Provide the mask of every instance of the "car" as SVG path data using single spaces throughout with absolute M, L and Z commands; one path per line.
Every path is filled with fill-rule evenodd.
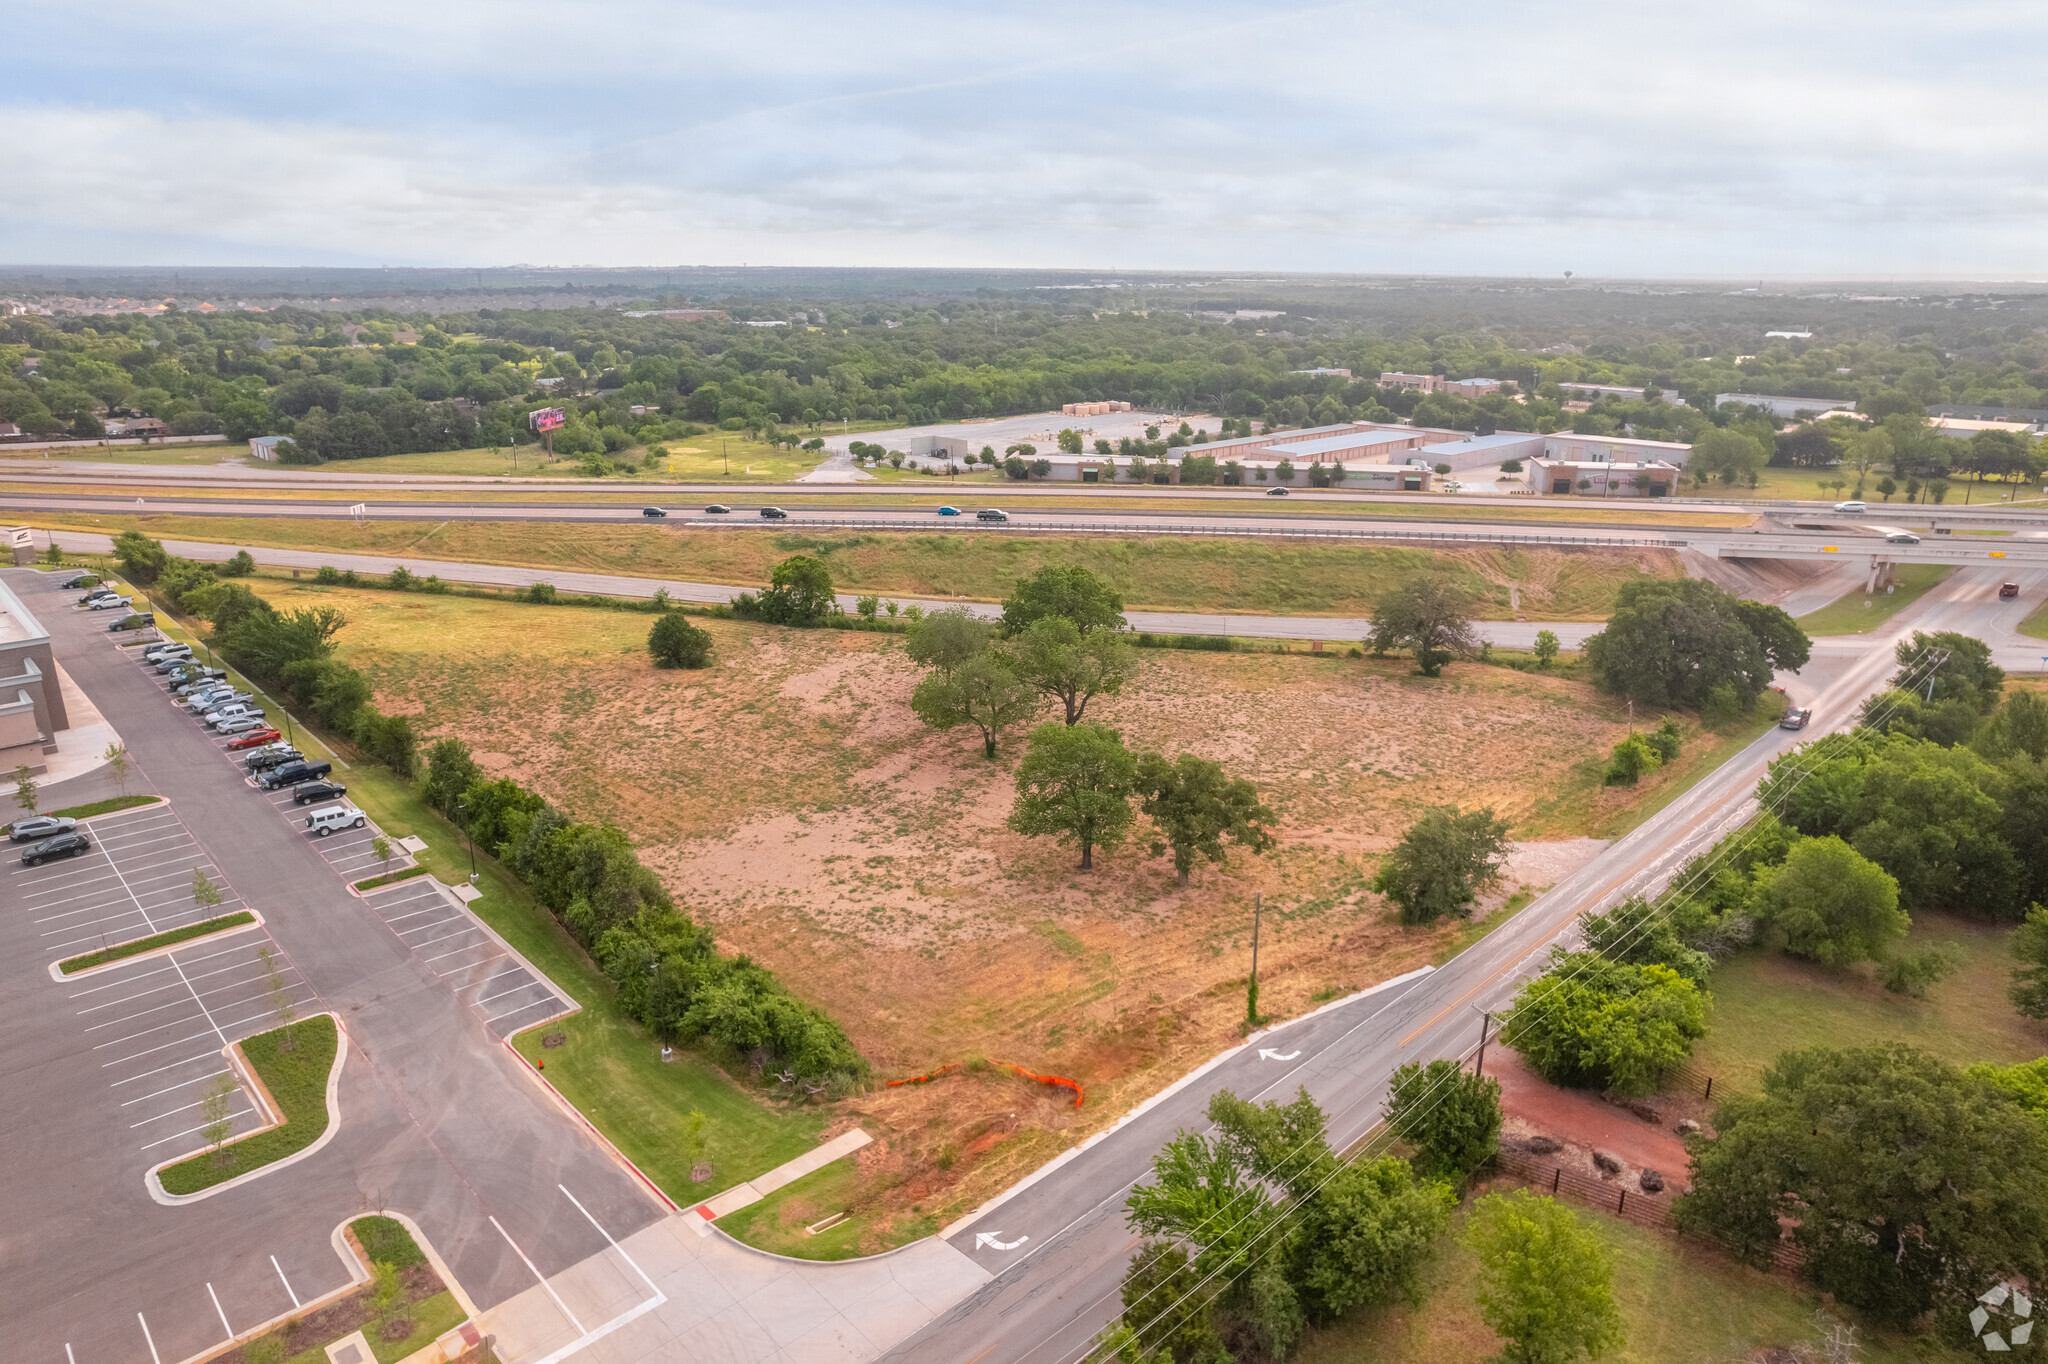
M 200 668 L 172 675 L 173 693 L 182 701 L 201 689 L 219 684 L 226 679 L 224 670 L 213 668 Z
M 956 517 L 962 515 L 961 509 L 953 506 L 947 505 L 938 508 L 936 514 L 942 517 Z
M 167 676 L 190 665 L 191 660 L 189 655 L 174 655 L 154 663 L 154 670 L 160 674 Z
M 215 727 L 220 734 L 236 734 L 267 726 L 269 722 L 260 710 L 247 716 L 239 717 L 223 722 Z
M 1833 505 L 1833 511 L 1838 514 L 1854 515 L 1866 513 L 1867 505 L 1861 501 L 1845 501 Z
M 142 657 L 151 662 L 160 662 L 170 658 L 189 657 L 193 651 L 191 644 L 180 642 L 167 641 L 145 647 Z
M 185 699 L 183 704 L 202 714 L 231 698 L 242 700 L 251 699 L 248 693 L 238 693 L 231 684 L 221 681 L 194 690 Z
M 303 754 L 290 744 L 278 744 L 274 743 L 245 758 L 245 766 L 254 774 L 283 765 L 303 760 Z
M 1779 722 L 1779 728 L 1790 730 L 1800 730 L 1805 728 L 1810 721 L 1812 714 L 1811 708 L 1792 707 L 1785 711 Z
M 279 766 L 262 775 L 259 779 L 259 785 L 268 791 L 327 777 L 332 772 L 332 764 L 324 761 L 309 761 L 301 760 Z
M 226 747 L 231 751 L 246 751 L 274 741 L 281 737 L 277 730 L 267 727 L 260 730 L 251 731 L 238 737 Z
M 665 518 L 669 515 L 665 509 L 655 506 L 646 506 L 641 509 L 642 516 L 646 518 Z
M 704 508 L 705 514 L 721 515 L 728 514 L 732 511 L 728 505 L 714 503 L 709 505 Z
M 344 785 L 330 781 L 313 781 L 295 787 L 292 794 L 294 803 L 300 805 L 337 798 L 345 795 L 348 788 Z
M 132 605 L 132 598 L 116 596 L 97 598 L 87 604 L 88 609 L 95 611 L 115 609 L 126 609 Z
M 108 626 L 109 632 L 115 633 L 147 628 L 155 625 L 154 612 L 143 612 L 130 615 Z
M 338 828 L 360 828 L 365 826 L 367 818 L 364 812 L 350 804 L 345 803 L 313 812 L 307 819 L 305 828 L 321 837 L 328 837 Z
M 1284 497 L 1289 495 L 1290 491 L 1287 487 L 1273 487 L 1266 490 L 1265 495 L 1269 497 Z
M 260 724 L 265 718 L 260 708 L 253 707 L 243 702 L 234 702 L 208 712 L 204 719 L 205 724 L 210 728 L 218 729 L 233 721 L 252 718 Z M 228 732 L 244 732 L 259 726 L 253 723 Z
M 1010 518 L 1006 511 L 996 508 L 983 508 L 976 513 L 976 520 L 987 522 L 1008 522 Z
M 81 596 L 77 604 L 83 606 L 98 598 L 118 595 L 110 587 L 100 586 L 88 591 Z
M 57 584 L 61 590 L 78 590 L 94 586 L 99 583 L 98 575 L 89 572 L 74 574 Z
M 2001 584 L 1998 595 L 2002 599 L 2014 599 L 2020 595 L 2020 585 L 2016 582 L 2006 582 Z
M 788 514 L 783 508 L 772 507 L 764 507 L 759 510 L 759 517 L 766 519 L 788 519 Z
M 1921 543 L 1921 536 L 1909 532 L 1899 531 L 1885 535 L 1886 543 L 1900 545 L 1913 545 Z
M 15 821 L 9 831 L 10 839 L 15 842 L 39 841 L 72 830 L 75 821 L 71 818 L 60 816 L 35 816 Z
M 21 860 L 24 866 L 35 866 L 56 857 L 72 857 L 90 850 L 92 845 L 89 836 L 83 832 L 72 829 L 33 844 L 24 850 Z

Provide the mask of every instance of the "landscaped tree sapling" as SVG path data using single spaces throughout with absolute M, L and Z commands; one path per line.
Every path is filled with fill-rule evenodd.
M 15 769 L 13 774 L 16 785 L 14 798 L 16 805 L 32 815 L 36 814 L 38 790 L 33 771 L 25 763 Z
M 222 1149 L 233 1131 L 232 1102 L 238 1086 L 229 1074 L 218 1075 L 202 1096 L 200 1107 L 204 1122 L 202 1133 L 217 1164 L 226 1165 L 232 1162 L 233 1154 Z
M 130 773 L 130 761 L 126 747 L 118 743 L 110 743 L 104 752 L 103 757 L 116 781 L 122 796 L 127 795 L 126 788 Z

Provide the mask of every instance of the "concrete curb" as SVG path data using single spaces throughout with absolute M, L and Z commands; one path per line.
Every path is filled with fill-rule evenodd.
M 676 1214 L 683 1210 L 672 1199 L 554 1086 L 514 1047 L 509 1037 L 501 1039 L 501 1044 L 522 1072 L 542 1089 L 543 1093 L 592 1138 L 621 1169 L 629 1173 L 666 1214 Z
M 431 875 L 424 868 L 420 868 L 417 874 L 402 877 L 368 889 L 360 889 L 357 883 L 345 882 L 343 887 L 347 893 L 358 899 L 365 899 L 372 895 L 403 886 L 418 881 L 421 877 Z M 401 872 L 412 868 L 400 868 Z M 420 866 L 414 862 L 413 867 Z
M 67 974 L 61 971 L 62 958 L 49 964 L 48 970 L 52 980 L 59 983 L 81 980 L 118 967 L 168 954 L 190 946 L 265 928 L 266 922 L 261 912 L 245 903 L 244 910 L 253 916 L 253 923 L 228 926 L 215 931 L 126 956 Z
M 327 1082 L 325 1098 L 328 1120 L 323 1133 L 312 1143 L 300 1151 L 193 1194 L 173 1195 L 162 1188 L 159 1172 L 205 1152 L 193 1152 L 163 1161 L 145 1173 L 145 1188 L 154 1202 L 166 1206 L 182 1206 L 192 1204 L 245 1184 L 313 1156 L 330 1143 L 338 1131 L 342 1118 L 338 1097 L 338 1085 L 351 1040 L 339 1015 L 330 1011 L 310 1016 L 332 1018 L 337 1031 L 337 1043 Z M 239 1077 L 244 1072 L 236 1043 L 223 1048 Z M 274 1114 L 272 1121 L 236 1139 L 237 1142 L 282 1125 L 282 1114 Z M 251 1069 L 245 1081 L 251 1093 L 263 1096 L 266 1092 Z M 269 1099 L 260 1100 L 268 1107 Z
M 387 1208 L 354 1214 L 336 1226 L 331 1233 L 331 1242 L 350 1268 L 351 1274 L 357 1283 L 365 1282 L 371 1277 L 368 1269 L 348 1246 L 344 1232 L 354 1221 L 371 1216 L 387 1217 L 401 1224 L 414 1239 L 439 1277 L 468 1317 L 472 1319 L 479 1315 L 479 1310 L 416 1222 L 406 1214 Z

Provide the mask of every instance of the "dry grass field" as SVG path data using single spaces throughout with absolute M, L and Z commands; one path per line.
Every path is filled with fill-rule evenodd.
M 463 737 L 490 773 L 517 777 L 579 817 L 615 821 L 728 948 L 753 953 L 841 1021 L 884 1079 L 982 1057 L 1079 1079 L 1089 1100 L 1077 1113 L 1059 1092 L 995 1072 L 952 1077 L 926 1088 L 884 1089 L 847 1101 L 847 1114 L 880 1138 L 860 1159 L 923 1216 L 969 1205 L 1236 1039 L 1254 894 L 1265 896 L 1261 1007 L 1284 1018 L 1442 955 L 1467 929 L 1403 930 L 1367 886 L 1377 857 L 1430 804 L 1493 805 L 1528 839 L 1487 905 L 1552 882 L 1601 846 L 1587 835 L 1659 794 L 1654 780 L 1630 791 L 1599 786 L 1600 759 L 1627 728 L 1618 707 L 1580 682 L 1472 664 L 1425 681 L 1404 660 L 1149 651 L 1123 697 L 1098 699 L 1089 716 L 1121 728 L 1131 746 L 1211 755 L 1255 780 L 1281 818 L 1279 849 L 1199 871 L 1185 890 L 1140 838 L 1079 874 L 1070 850 L 1005 830 L 1021 732 L 992 764 L 964 733 L 934 734 L 905 704 L 916 674 L 894 636 L 703 621 L 716 638 L 716 665 L 703 672 L 657 672 L 643 650 L 648 614 L 253 581 L 277 605 L 333 604 L 348 615 L 341 653 L 373 679 L 380 707 L 417 716 L 428 735 Z

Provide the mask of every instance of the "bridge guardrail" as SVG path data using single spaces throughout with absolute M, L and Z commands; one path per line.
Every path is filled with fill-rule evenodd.
M 681 522 L 686 528 L 757 529 L 770 526 L 786 530 L 816 527 L 841 529 L 938 530 L 962 532 L 1069 533 L 1149 535 L 1192 535 L 1214 537 L 1397 541 L 1438 544 L 1494 544 L 1602 548 L 1684 548 L 1689 542 L 1666 537 L 1580 536 L 1514 532 L 1398 530 L 1362 528 L 1188 526 L 1143 522 L 1139 523 L 1069 522 L 1032 519 L 1027 521 L 983 522 L 967 517 L 919 521 L 807 517 L 800 521 L 718 520 L 698 518 Z

